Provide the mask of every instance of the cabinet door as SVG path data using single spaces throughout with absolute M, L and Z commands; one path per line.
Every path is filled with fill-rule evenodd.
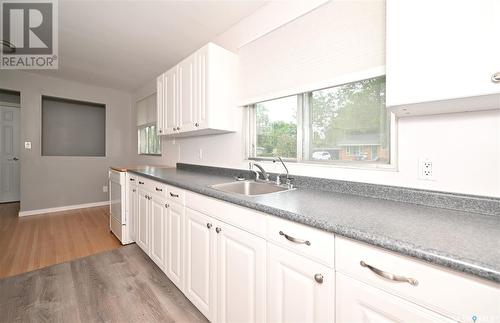
M 184 207 L 180 204 L 175 203 L 168 201 L 169 206 L 165 223 L 165 273 L 169 278 L 179 289 L 183 290 L 183 251 L 183 239 L 184 235 L 183 233 L 184 211 Z
M 129 185 L 128 190 L 127 202 L 128 204 L 129 233 L 131 240 L 136 241 L 137 237 L 138 220 L 137 216 L 138 214 L 137 209 L 138 199 L 137 201 L 138 196 L 137 187 L 136 185 Z
M 149 206 L 150 202 L 148 192 L 139 188 L 138 193 L 139 194 L 138 201 L 138 236 L 136 242 L 142 250 L 148 254 L 150 253 L 149 248 L 149 224 L 150 222 L 149 217 L 150 215 L 149 210 Z
M 268 278 L 267 283 L 268 299 L 267 303 L 268 319 L 269 322 L 334 322 L 334 270 L 297 254 L 268 243 Z
M 164 113 L 165 109 L 164 96 L 164 91 L 165 87 L 164 80 L 164 73 L 157 78 L 157 82 L 156 105 L 156 114 L 157 131 L 159 135 L 162 135 L 164 131 L 165 124 L 164 123 Z
M 162 198 L 152 195 L 150 207 L 150 216 L 151 222 L 150 229 L 151 235 L 150 244 L 151 258 L 160 268 L 164 269 L 164 247 L 165 245 L 164 240 L 165 236 L 164 232 L 164 223 L 166 215 L 166 207 L 165 202 Z
M 210 320 L 214 320 L 215 306 L 215 281 L 216 277 L 215 272 L 215 226 L 212 218 L 186 207 L 185 212 L 185 279 L 185 286 L 184 291 L 187 298 Z
M 500 5 L 498 0 L 468 0 L 464 1 L 448 0 L 387 0 L 387 106 L 468 97 L 496 93 L 500 93 L 500 83 L 494 83 L 490 80 L 493 74 L 500 71 L 500 49 L 498 19 L 500 15 Z
M 454 322 L 445 317 L 385 292 L 348 277 L 340 273 L 336 273 L 336 322 L 359 322 L 372 323 L 411 322 Z
M 207 128 L 207 92 L 208 70 L 208 47 L 206 46 L 196 53 L 195 76 L 196 85 L 195 88 L 196 89 L 195 96 L 195 128 L 200 129 Z
M 178 94 L 177 90 L 178 86 L 178 76 L 177 67 L 175 67 L 165 73 L 164 72 L 163 85 L 163 109 L 162 116 L 163 120 L 164 134 L 172 134 L 177 132 L 176 128 L 178 125 L 177 117 L 178 99 Z
M 180 132 L 192 131 L 195 127 L 195 117 L 194 113 L 195 99 L 195 69 L 196 55 L 194 54 L 183 61 L 178 65 L 179 85 L 179 103 L 178 116 Z
M 254 235 L 224 223 L 218 223 L 216 228 L 217 236 L 217 305 L 218 309 L 217 322 L 266 322 L 266 241 Z

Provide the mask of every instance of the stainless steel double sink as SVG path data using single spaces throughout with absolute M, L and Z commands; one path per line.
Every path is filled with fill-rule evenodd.
M 248 196 L 268 194 L 273 193 L 284 192 L 294 190 L 294 188 L 289 188 L 285 186 L 278 186 L 271 182 L 259 182 L 251 180 L 247 180 L 243 181 L 237 181 L 228 183 L 224 183 L 212 185 L 210 187 L 220 191 L 239 194 Z

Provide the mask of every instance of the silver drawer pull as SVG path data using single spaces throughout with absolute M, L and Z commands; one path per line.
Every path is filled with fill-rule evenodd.
M 156 191 L 160 191 L 161 193 L 162 189 L 155 187 Z
M 492 82 L 496 83 L 500 83 L 500 72 L 496 72 L 498 73 L 494 73 L 491 78 Z
M 306 240 L 304 240 L 292 237 L 286 234 L 282 231 L 279 231 L 279 233 L 280 235 L 285 237 L 288 240 L 295 243 L 300 244 L 307 244 L 305 245 L 309 246 L 311 245 L 310 241 Z
M 179 195 L 178 194 L 174 194 L 170 192 L 170 196 L 173 197 L 179 197 Z
M 318 273 L 319 274 L 315 274 L 314 278 L 317 283 L 322 284 L 324 282 L 324 278 L 323 275 Z
M 139 180 L 139 184 L 143 185 L 145 183 L 140 181 Z
M 396 282 L 405 282 L 410 284 L 414 286 L 418 286 L 418 281 L 415 279 L 397 275 L 383 271 L 379 269 L 367 264 L 363 261 L 360 261 L 360 265 L 367 268 L 377 275 L 383 278 Z

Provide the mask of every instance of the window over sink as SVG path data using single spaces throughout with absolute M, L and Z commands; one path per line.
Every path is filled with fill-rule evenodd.
M 270 159 L 280 156 L 290 161 L 305 163 L 357 165 L 367 165 L 376 166 L 391 164 L 391 129 L 395 123 L 393 115 L 387 111 L 385 102 L 386 92 L 385 75 L 370 78 L 326 88 L 258 103 L 248 106 L 247 153 L 249 159 Z

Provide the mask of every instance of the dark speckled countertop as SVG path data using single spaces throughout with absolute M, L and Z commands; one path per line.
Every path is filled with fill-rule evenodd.
M 234 177 L 221 174 L 171 168 L 148 167 L 140 170 L 130 170 L 130 172 L 208 196 L 301 223 L 346 237 L 361 241 L 408 256 L 495 282 L 500 282 L 500 216 L 481 214 L 427 206 L 363 196 L 305 188 L 274 194 L 255 196 L 246 196 L 222 192 L 209 187 L 209 185 L 234 181 Z

